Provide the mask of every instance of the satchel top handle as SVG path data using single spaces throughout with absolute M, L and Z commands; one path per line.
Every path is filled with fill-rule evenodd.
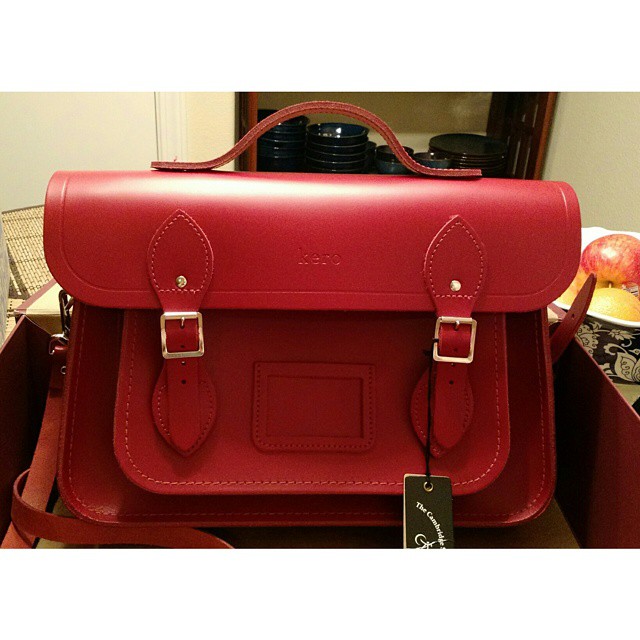
M 293 105 L 280 110 L 261 121 L 242 137 L 234 147 L 223 155 L 208 161 L 200 162 L 151 162 L 151 168 L 160 170 L 181 171 L 204 171 L 218 168 L 235 159 L 250 147 L 262 135 L 280 123 L 292 118 L 305 115 L 323 113 L 351 117 L 366 124 L 379 133 L 393 151 L 400 162 L 412 173 L 429 177 L 454 178 L 481 178 L 482 174 L 480 169 L 440 169 L 427 167 L 420 164 L 408 154 L 391 129 L 382 119 L 365 109 L 348 103 L 333 101 L 310 101 Z

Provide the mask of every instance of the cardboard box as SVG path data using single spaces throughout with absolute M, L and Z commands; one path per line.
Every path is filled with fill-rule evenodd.
M 53 279 L 51 281 L 17 307 L 14 312 L 17 319 L 25 315 L 37 325 L 49 333 L 49 334 L 60 333 L 61 331 L 59 300 L 58 296 L 61 288 Z
M 48 354 L 49 334 L 38 327 L 23 315 L 0 348 L 0 540 L 3 536 L 10 520 L 11 497 L 12 485 L 17 475 L 29 467 L 35 447 L 46 400 L 50 365 L 50 358 Z
M 590 548 L 613 547 L 640 547 L 640 416 L 577 341 L 573 341 L 558 364 L 556 375 L 556 419 L 558 462 L 558 481 L 556 497 L 581 546 Z
M 579 344 L 574 341 L 557 367 L 556 394 L 558 445 L 558 476 L 557 499 L 540 518 L 519 527 L 494 529 L 456 529 L 456 543 L 459 548 L 561 548 L 592 547 L 640 547 L 640 429 L 640 418 Z M 29 466 L 46 397 L 49 368 L 48 333 L 34 324 L 27 316 L 22 316 L 0 351 L 0 538 L 5 533 L 9 520 L 12 482 L 19 473 Z M 216 531 L 231 543 L 243 547 L 395 547 L 401 544 L 401 532 L 395 528 L 312 528 L 268 529 L 248 528 Z

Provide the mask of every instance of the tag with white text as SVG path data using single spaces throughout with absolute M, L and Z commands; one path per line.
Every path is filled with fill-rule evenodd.
M 404 478 L 404 548 L 421 549 L 445 549 L 454 547 L 454 537 L 452 507 L 452 494 L 450 478 L 445 477 L 407 474 Z

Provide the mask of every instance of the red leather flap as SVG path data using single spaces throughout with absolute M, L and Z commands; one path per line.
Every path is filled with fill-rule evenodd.
M 433 299 L 426 294 L 423 270 L 427 249 L 444 225 L 455 216 L 462 217 L 482 246 L 483 285 L 474 306 L 474 312 L 521 312 L 541 308 L 561 294 L 573 278 L 579 260 L 580 242 L 579 208 L 573 190 L 564 183 L 513 180 L 439 181 L 411 176 L 225 173 L 175 174 L 148 172 L 82 172 L 54 174 L 48 189 L 45 213 L 45 250 L 49 266 L 56 280 L 75 297 L 91 305 L 118 308 L 158 308 L 160 304 L 148 274 L 147 256 L 150 242 L 164 221 L 180 210 L 198 224 L 211 248 L 215 268 L 201 308 L 252 309 L 321 309 L 433 311 Z M 441 264 L 452 264 L 451 276 L 457 279 L 456 262 L 459 258 L 463 282 L 466 259 L 463 244 L 452 248 L 452 260 L 441 254 Z M 187 255 L 194 240 L 186 238 L 183 254 Z M 168 277 L 173 277 L 172 264 L 163 264 Z M 184 275 L 182 264 L 176 266 L 175 276 Z M 180 249 L 166 255 L 181 255 Z M 440 279 L 448 281 L 448 272 Z

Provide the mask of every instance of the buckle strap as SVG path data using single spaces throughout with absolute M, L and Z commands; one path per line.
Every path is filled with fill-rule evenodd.
M 158 433 L 175 451 L 184 456 L 191 455 L 202 445 L 215 420 L 216 405 L 214 388 L 202 358 L 204 354 L 204 329 L 200 306 L 212 279 L 214 257 L 208 238 L 196 221 L 184 211 L 177 210 L 159 226 L 151 241 L 147 253 L 149 278 L 163 310 L 160 320 L 160 345 L 164 363 L 153 392 L 149 400 Z
M 487 272 L 487 259 L 483 243 L 472 227 L 460 215 L 455 215 L 445 222 L 433 239 L 425 255 L 423 274 L 425 288 L 433 301 L 437 318 L 434 331 L 432 357 L 435 370 L 433 420 L 432 425 L 434 445 L 432 449 L 432 455 L 443 456 L 461 440 L 472 417 L 473 398 L 468 371 L 474 359 L 477 323 L 472 314 L 476 301 L 481 294 Z
M 574 300 L 569 310 L 565 313 L 560 321 L 553 330 L 550 340 L 550 347 L 552 362 L 555 364 L 573 339 L 584 319 L 586 314 L 595 288 L 596 278 L 594 274 L 590 274 L 587 278 L 580 291 Z

